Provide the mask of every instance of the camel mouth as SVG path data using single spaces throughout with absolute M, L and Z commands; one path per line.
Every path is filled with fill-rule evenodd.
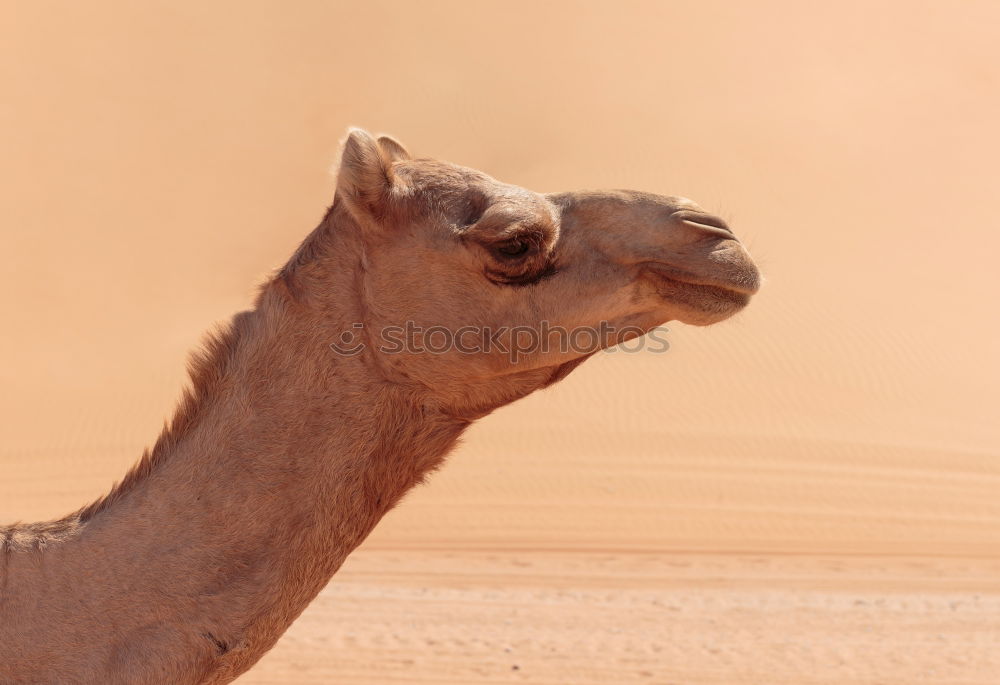
M 736 313 L 746 307 L 758 289 L 758 276 L 755 271 L 742 277 L 724 280 L 700 278 L 665 264 L 648 264 L 644 270 L 653 282 L 658 296 L 662 299 L 680 307 L 688 312 L 690 316 L 680 317 L 683 322 L 699 325 L 705 325 L 718 322 Z
M 667 286 L 672 291 L 680 291 L 705 297 L 713 300 L 730 302 L 741 307 L 747 305 L 754 292 L 741 289 L 679 279 L 674 276 L 670 276 L 660 273 L 655 273 L 656 279 Z
M 748 261 L 729 265 L 724 269 L 713 269 L 716 273 L 711 276 L 696 274 L 686 269 L 664 262 L 653 261 L 642 264 L 642 269 L 658 278 L 678 283 L 682 285 L 703 288 L 713 291 L 728 292 L 735 295 L 743 295 L 748 298 L 758 292 L 760 285 L 760 275 L 755 266 Z

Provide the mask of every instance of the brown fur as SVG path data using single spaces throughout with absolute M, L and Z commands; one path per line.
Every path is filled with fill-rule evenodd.
M 472 420 L 564 377 L 594 351 L 532 350 L 514 364 L 507 353 L 386 354 L 378 349 L 379 330 L 409 320 L 420 326 L 539 326 L 543 320 L 569 329 L 606 322 L 647 331 L 671 318 L 703 325 L 722 320 L 744 306 L 759 284 L 756 270 L 740 243 L 689 201 L 626 191 L 542 195 L 498 182 L 479 172 L 434 160 L 413 160 L 398 141 L 353 130 L 345 143 L 334 203 L 322 222 L 260 294 L 254 306 L 210 338 L 191 364 L 191 387 L 154 446 L 107 496 L 56 522 L 0 527 L 0 683 L 227 683 L 249 668 L 269 649 L 388 510 L 440 463 Z M 337 355 L 329 346 L 358 321 L 368 348 L 354 356 Z M 524 255 L 511 258 L 496 250 L 523 241 Z

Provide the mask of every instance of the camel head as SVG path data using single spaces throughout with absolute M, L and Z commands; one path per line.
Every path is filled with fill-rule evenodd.
M 398 141 L 353 129 L 346 140 L 338 174 L 337 199 L 352 217 L 358 288 L 367 350 L 383 372 L 427 387 L 455 405 L 493 407 L 560 379 L 595 351 L 642 335 L 671 320 L 702 326 L 722 321 L 741 310 L 759 287 L 760 276 L 750 256 L 725 223 L 686 199 L 633 191 L 597 191 L 542 194 L 498 181 L 481 172 L 438 160 L 413 158 Z

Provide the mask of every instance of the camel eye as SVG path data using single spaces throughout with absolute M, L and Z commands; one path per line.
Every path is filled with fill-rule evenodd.
M 528 242 L 520 240 L 516 240 L 502 244 L 496 248 L 497 253 L 504 257 L 512 258 L 513 257 L 520 257 L 527 253 L 530 247 Z

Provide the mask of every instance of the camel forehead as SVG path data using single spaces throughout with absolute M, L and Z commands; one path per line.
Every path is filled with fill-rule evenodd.
M 418 159 L 399 163 L 396 171 L 407 183 L 416 195 L 435 205 L 450 201 L 454 202 L 465 201 L 478 205 L 489 214 L 515 221 L 536 217 L 550 221 L 555 219 L 555 207 L 542 195 L 519 186 L 504 183 L 478 170 L 432 159 Z
M 408 182 L 411 187 L 418 190 L 460 193 L 488 193 L 501 189 L 506 185 L 478 170 L 435 159 L 424 158 L 399 162 L 394 167 L 394 171 Z

